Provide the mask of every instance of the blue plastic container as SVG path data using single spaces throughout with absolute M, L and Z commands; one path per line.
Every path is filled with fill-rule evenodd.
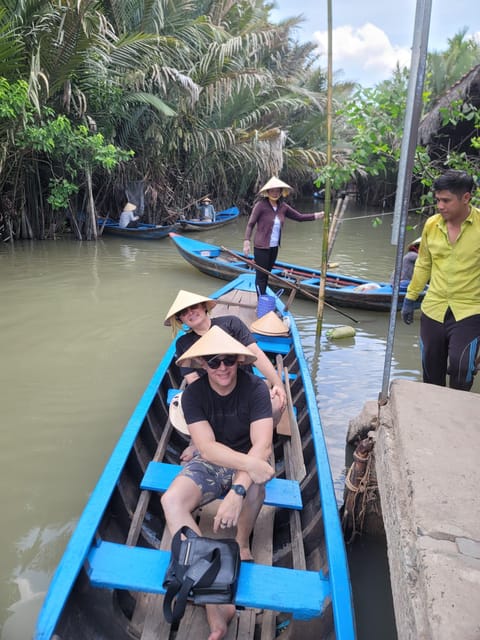
M 275 297 L 267 294 L 258 296 L 257 313 L 257 319 L 263 316 L 269 312 L 275 309 L 276 304 L 275 301 Z

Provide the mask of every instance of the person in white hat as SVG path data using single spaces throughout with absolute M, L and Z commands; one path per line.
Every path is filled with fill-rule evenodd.
M 276 370 L 266 355 L 257 344 L 249 329 L 241 319 L 232 315 L 227 315 L 211 318 L 209 313 L 216 304 L 215 300 L 184 290 L 180 290 L 165 317 L 164 325 L 173 327 L 175 333 L 185 324 L 190 330 L 178 338 L 176 344 L 176 357 L 179 358 L 213 326 L 218 326 L 249 349 L 256 357 L 255 366 L 263 375 L 270 386 L 274 424 L 277 425 L 286 406 L 286 396 L 283 384 Z M 185 365 L 180 368 L 181 372 L 187 383 L 191 383 L 199 377 L 204 374 L 204 369 L 199 370 Z M 191 453 L 188 448 L 182 455 L 182 461 L 186 460 Z M 246 369 L 252 371 L 251 366 Z
M 410 281 L 412 277 L 416 261 L 418 257 L 419 248 L 421 240 L 421 237 L 415 240 L 409 245 L 407 249 L 407 253 L 403 256 L 402 263 L 402 268 L 400 277 L 401 285 L 406 287 Z
M 240 548 L 240 556 L 243 561 L 252 561 L 249 538 L 264 499 L 266 482 L 274 476 L 274 470 L 269 462 L 272 450 L 273 424 L 270 399 L 267 387 L 260 378 L 241 369 L 238 364 L 253 363 L 255 356 L 251 351 L 215 325 L 177 360 L 177 364 L 200 367 L 207 373 L 188 386 L 182 396 L 182 407 L 186 422 L 197 453 L 181 470 L 161 499 L 166 521 L 172 535 L 185 524 L 202 535 L 192 513 L 196 508 L 221 497 L 214 519 L 213 530 L 236 528 L 236 539 Z M 235 605 L 205 605 L 211 633 L 209 638 L 224 638 L 228 625 L 235 612 Z
M 260 200 L 254 206 L 247 224 L 243 246 L 243 254 L 250 255 L 250 241 L 255 225 L 256 229 L 254 239 L 254 259 L 259 266 L 270 272 L 277 258 L 279 247 L 281 243 L 281 233 L 286 218 L 301 222 L 317 220 L 324 217 L 324 211 L 314 213 L 302 214 L 286 203 L 283 198 L 287 196 L 292 189 L 289 185 L 273 176 L 259 191 Z M 268 274 L 256 270 L 256 287 L 259 295 L 265 295 L 268 282 Z
M 196 207 L 199 212 L 199 219 L 206 221 L 215 221 L 216 214 L 215 209 L 212 203 L 212 200 L 207 196 L 203 197 L 200 202 Z
M 138 221 L 140 218 L 140 216 L 134 214 L 134 211 L 136 211 L 137 207 L 134 203 L 127 202 L 124 207 L 119 220 L 119 228 L 134 228 L 138 227 Z
M 400 277 L 400 288 L 404 290 L 407 288 L 412 277 L 416 261 L 418 257 L 419 248 L 421 240 L 421 237 L 415 240 L 408 245 L 407 250 L 402 259 L 402 265 Z M 393 285 L 394 277 L 394 273 L 391 273 L 390 281 Z

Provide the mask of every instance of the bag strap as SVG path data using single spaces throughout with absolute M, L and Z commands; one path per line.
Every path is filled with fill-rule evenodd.
M 178 622 L 184 615 L 188 597 L 193 587 L 199 584 L 205 587 L 211 585 L 220 569 L 221 559 L 220 549 L 214 548 L 211 553 L 198 559 L 185 573 L 181 581 L 179 578 L 171 582 L 167 589 L 163 603 L 163 611 L 166 621 L 170 624 Z M 175 598 L 175 604 L 172 603 Z

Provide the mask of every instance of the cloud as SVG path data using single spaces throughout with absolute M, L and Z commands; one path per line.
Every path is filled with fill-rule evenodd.
M 332 35 L 333 61 L 334 70 L 343 69 L 347 80 L 360 81 L 364 84 L 373 84 L 389 77 L 398 63 L 401 67 L 410 65 L 411 53 L 410 48 L 401 47 L 393 45 L 384 31 L 369 22 L 358 28 L 346 25 L 335 28 Z M 319 44 L 319 48 L 322 54 L 326 55 L 328 41 L 327 31 L 316 31 L 314 35 L 315 41 Z

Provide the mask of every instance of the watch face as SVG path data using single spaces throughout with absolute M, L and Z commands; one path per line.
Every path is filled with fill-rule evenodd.
M 245 497 L 246 495 L 246 488 L 241 485 L 237 484 L 233 484 L 231 487 L 237 494 L 243 496 L 241 497 Z

